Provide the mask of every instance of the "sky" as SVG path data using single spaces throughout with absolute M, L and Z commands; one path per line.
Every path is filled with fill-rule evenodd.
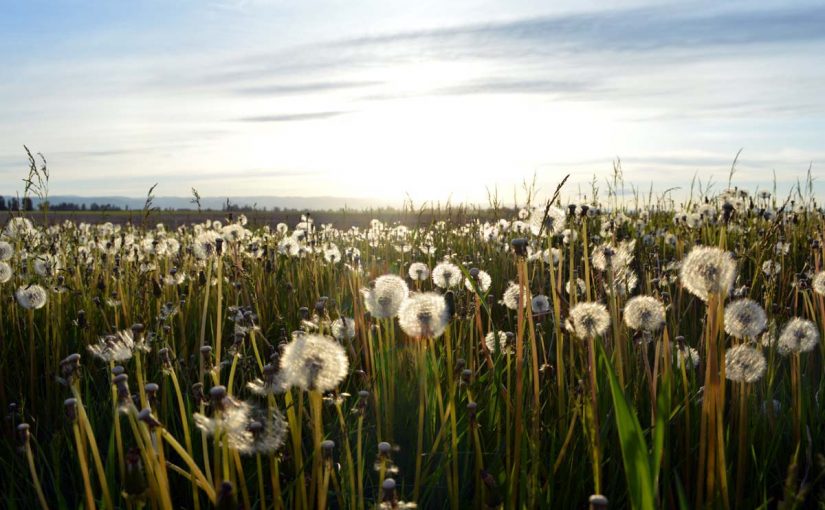
M 733 182 L 741 187 L 786 190 L 810 170 L 825 194 L 825 3 L 751 0 L 739 2 L 586 1 L 301 0 L 0 1 L 0 194 L 18 190 L 28 168 L 23 144 L 48 159 L 52 194 L 142 196 L 157 181 L 156 195 L 188 195 L 194 186 L 202 196 L 324 196 L 482 202 L 494 188 L 504 197 L 535 175 L 540 189 L 551 192 L 564 175 L 572 174 L 566 192 L 589 195 L 594 178 L 603 196 L 616 159 L 620 157 L 625 181 L 642 189 L 689 188 L 693 178 L 720 190 L 726 187 L 732 160 L 742 148 Z

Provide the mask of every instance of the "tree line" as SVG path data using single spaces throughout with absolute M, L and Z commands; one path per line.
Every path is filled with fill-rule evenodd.
M 38 204 L 37 209 L 42 210 L 47 209 L 51 211 L 122 211 L 122 207 L 108 203 L 100 204 L 93 202 L 87 206 L 85 203 L 78 204 L 70 202 L 61 202 L 56 204 L 52 204 L 46 200 Z M 8 202 L 4 196 L 0 196 L 0 211 L 31 211 L 35 210 L 33 200 L 29 197 L 24 197 L 20 199 L 16 197 L 10 197 Z

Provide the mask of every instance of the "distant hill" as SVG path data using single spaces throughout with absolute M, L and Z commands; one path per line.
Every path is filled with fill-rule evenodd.
M 255 207 L 259 209 L 264 208 L 271 210 L 276 207 L 283 209 L 332 210 L 338 210 L 344 208 L 358 210 L 387 207 L 401 207 L 401 202 L 384 199 L 371 199 L 323 196 L 311 197 L 246 196 L 245 196 L 228 197 L 230 204 L 242 207 Z M 49 197 L 49 203 L 54 204 L 65 203 L 85 204 L 88 209 L 93 203 L 101 205 L 108 204 L 126 209 L 139 210 L 143 208 L 145 201 L 145 197 L 140 198 L 119 196 L 94 196 L 56 195 Z M 197 209 L 196 205 L 191 202 L 192 197 L 158 196 L 153 199 L 153 206 L 163 209 Z M 226 203 L 227 197 L 201 197 L 201 208 L 206 209 L 221 210 Z M 32 197 L 35 209 L 40 202 L 36 197 Z M 14 195 L 4 195 L 7 201 Z

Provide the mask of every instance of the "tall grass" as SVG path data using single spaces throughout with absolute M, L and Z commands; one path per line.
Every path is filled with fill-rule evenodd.
M 740 343 L 723 331 L 723 308 L 734 297 L 749 296 L 766 309 L 773 339 L 791 317 L 808 318 L 823 332 L 825 302 L 810 284 L 822 267 L 825 218 L 804 193 L 783 205 L 736 190 L 697 201 L 685 212 L 658 205 L 623 211 L 615 196 L 622 183 L 618 168 L 606 209 L 595 203 L 571 209 L 556 196 L 523 214 L 547 216 L 550 204 L 568 213 L 561 228 L 530 229 L 530 218 L 498 205 L 481 220 L 441 221 L 420 211 L 417 225 L 374 223 L 368 229 L 314 225 L 309 217 L 296 226 L 251 228 L 238 217 L 167 230 L 160 226 L 72 223 L 40 227 L 13 218 L 2 236 L 11 246 L 11 280 L 0 285 L 0 402 L 8 412 L 0 462 L 4 506 L 11 508 L 389 508 L 416 505 L 423 508 L 582 508 L 595 493 L 617 508 L 792 508 L 820 504 L 825 470 L 822 395 L 825 349 L 784 356 L 773 342 L 754 342 L 767 359 L 765 376 L 751 383 L 726 383 L 725 351 Z M 404 277 L 412 290 L 443 293 L 451 317 L 443 335 L 419 339 L 406 335 L 396 318 L 370 315 L 361 290 L 385 273 Z M 283 348 L 302 334 L 335 335 L 334 321 L 343 317 L 355 324 L 355 336 L 340 336 L 349 366 L 341 383 L 324 390 L 281 385 Z M 682 288 L 677 266 L 694 245 L 719 246 L 735 255 L 738 275 L 732 293 L 701 301 Z M 433 267 L 447 257 L 460 267 L 465 280 L 481 268 L 493 281 L 486 293 L 474 282 L 440 290 L 431 279 L 413 281 L 406 271 L 414 260 Z M 624 322 L 624 303 L 639 293 L 655 297 L 667 308 L 664 329 L 649 337 L 629 329 Z M 581 302 L 605 303 L 611 323 L 603 335 L 580 340 L 565 327 L 570 308 Z M 630 245 L 628 266 L 602 271 L 594 267 L 595 253 L 607 245 L 617 250 Z M 245 436 L 252 446 L 237 444 L 231 419 L 245 405 L 260 418 Z M 122 359 L 98 360 L 88 346 L 115 345 L 118 332 L 134 342 Z M 24 309 L 14 293 L 33 284 L 44 286 L 48 299 L 42 308 Z M 286 427 L 279 449 L 259 446 L 273 415 L 282 416 Z M 514 310 L 499 302 L 510 281 L 519 288 Z M 511 332 L 512 345 L 484 342 L 490 333 Z M 680 361 L 678 350 L 696 348 L 700 364 Z M 531 299 L 547 295 L 549 310 L 534 310 Z M 779 272 L 763 271 L 766 260 L 781 265 Z M 273 390 L 254 393 L 248 383 Z

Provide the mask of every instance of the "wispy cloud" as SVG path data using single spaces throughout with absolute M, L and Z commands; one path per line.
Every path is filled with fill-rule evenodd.
M 342 111 L 328 111 L 326 112 L 314 112 L 287 114 L 254 116 L 241 118 L 236 120 L 243 122 L 262 123 L 274 123 L 289 122 L 304 121 L 326 119 L 343 115 L 350 112 Z
M 258 96 L 273 96 L 292 95 L 335 91 L 342 90 L 356 89 L 381 85 L 380 81 L 365 81 L 327 81 L 287 84 L 271 84 L 257 85 L 235 88 L 234 92 L 241 95 Z

